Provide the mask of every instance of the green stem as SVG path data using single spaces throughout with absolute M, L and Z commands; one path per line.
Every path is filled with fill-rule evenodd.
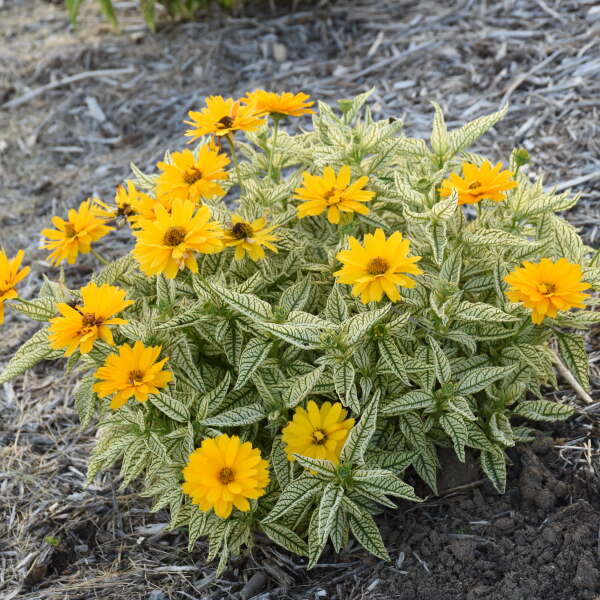
M 595 263 L 600 255 L 600 248 L 598 248 L 594 254 L 590 262 L 590 265 L 594 267 Z
M 231 133 L 227 135 L 227 139 L 230 147 L 232 159 L 233 159 L 236 174 L 240 188 L 240 191 L 243 191 L 244 188 L 240 172 L 239 166 L 239 162 L 235 146 L 233 135 Z
M 94 249 L 90 249 L 91 254 L 104 265 L 108 265 L 109 261 L 101 255 L 95 250 Z
M 269 158 L 268 167 L 267 171 L 269 176 L 276 182 L 278 182 L 278 177 L 273 177 L 272 169 L 273 165 L 273 159 L 275 152 L 278 133 L 279 128 L 279 124 L 280 118 L 276 116 L 273 116 L 273 136 L 271 148 L 269 154 Z

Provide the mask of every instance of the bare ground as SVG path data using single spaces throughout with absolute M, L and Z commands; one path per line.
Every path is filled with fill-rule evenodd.
M 426 135 L 431 117 L 430 99 L 442 103 L 453 126 L 496 109 L 505 99 L 511 103 L 510 115 L 482 144 L 493 159 L 506 160 L 513 145 L 524 145 L 532 154 L 531 172 L 546 172 L 548 184 L 583 192 L 583 202 L 568 218 L 582 228 L 588 243 L 597 246 L 600 218 L 600 12 L 596 0 L 465 2 L 346 1 L 284 13 L 232 18 L 217 14 L 196 24 L 163 24 L 156 35 L 147 34 L 130 2 L 119 5 L 122 33 L 116 33 L 98 17 L 93 4 L 85 5 L 78 29 L 73 32 L 61 7 L 38 0 L 0 0 L 0 244 L 10 252 L 26 247 L 33 272 L 22 293 L 34 295 L 43 274 L 57 275 L 37 248 L 39 231 L 53 214 L 59 214 L 93 193 L 109 199 L 115 186 L 127 176 L 130 160 L 149 170 L 165 149 L 182 147 L 183 117 L 209 94 L 238 95 L 256 87 L 307 92 L 328 102 L 376 87 L 373 106 L 377 115 L 404 118 L 408 135 Z M 600 592 L 598 532 L 599 404 L 591 405 L 567 426 L 548 431 L 534 452 L 515 452 L 508 494 L 499 498 L 472 473 L 458 473 L 451 464 L 444 472 L 452 489 L 462 477 L 468 487 L 380 518 L 394 561 L 390 566 L 372 559 L 353 546 L 306 575 L 300 559 L 289 557 L 261 541 L 250 557 L 238 561 L 220 580 L 202 561 L 203 547 L 187 555 L 184 532 L 165 532 L 166 514 L 151 514 L 132 488 L 119 493 L 111 472 L 84 489 L 86 459 L 93 444 L 94 429 L 80 431 L 71 401 L 74 378 L 44 363 L 33 372 L 0 390 L 0 590 L 1 598 L 123 598 L 161 600 L 165 598 L 405 598 L 429 600 L 526 598 L 530 600 L 595 599 Z M 6 361 L 34 326 L 13 315 L 2 328 L 0 363 Z M 598 402 L 600 343 L 589 337 L 595 398 Z M 80 284 L 94 265 L 85 259 L 67 271 L 68 280 Z M 113 236 L 102 251 L 117 254 L 123 250 Z M 581 405 L 570 393 L 563 399 Z

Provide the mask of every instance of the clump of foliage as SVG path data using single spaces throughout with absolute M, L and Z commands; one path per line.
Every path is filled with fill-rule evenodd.
M 339 552 L 351 536 L 376 556 L 388 558 L 374 518 L 385 507 L 395 508 L 394 498 L 419 502 L 404 476 L 420 477 L 435 494 L 440 448 L 452 448 L 460 461 L 476 456 L 484 473 L 501 493 L 506 486 L 506 448 L 533 439 L 526 422 L 566 419 L 573 409 L 544 398 L 541 387 L 556 385 L 554 363 L 559 357 L 583 387 L 588 388 L 586 351 L 579 331 L 599 322 L 599 313 L 582 307 L 596 302 L 585 290 L 600 288 L 597 259 L 568 222 L 555 213 L 573 207 L 578 197 L 548 191 L 521 172 L 528 156 L 521 150 L 513 151 L 507 171 L 467 149 L 502 118 L 507 108 L 449 132 L 437 104 L 430 141 L 403 136 L 399 121 L 375 120 L 366 104 L 368 94 L 339 103 L 339 112 L 321 102 L 312 116 L 313 130 L 291 135 L 278 128 L 282 119 L 312 112 L 307 97 L 256 92 L 240 102 L 213 96 L 202 111 L 191 113 L 189 137 L 201 140 L 193 151 L 167 152 L 156 176 L 133 167 L 133 180 L 118 191 L 114 207 L 92 199 L 44 232 L 53 262 L 73 261 L 114 226 L 130 226 L 136 241 L 132 252 L 104 266 L 81 291 L 47 279 L 35 301 L 15 298 L 20 261 L 6 261 L 6 299 L 15 310 L 49 323 L 18 350 L 0 377 L 0 383 L 20 375 L 39 361 L 69 356 L 66 368 L 82 371 L 74 402 L 85 428 L 98 416 L 99 436 L 89 463 L 88 480 L 119 461 L 122 488 L 139 479 L 145 496 L 156 498 L 153 510 L 169 507 L 172 527 L 189 527 L 189 548 L 203 535 L 210 540 L 207 561 L 218 557 L 221 570 L 259 530 L 291 552 L 306 556 L 312 568 L 329 542 Z
M 212 5 L 217 5 L 227 10 L 237 12 L 245 5 L 244 0 L 158 0 L 158 4 L 162 5 L 170 17 L 175 19 L 192 20 L 199 11 L 210 9 Z M 140 10 L 149 29 L 154 32 L 156 23 L 156 8 L 157 0 L 140 0 Z M 118 19 L 114 9 L 113 0 L 98 0 L 101 10 L 106 17 L 114 26 L 118 26 Z M 82 0 L 65 0 L 65 5 L 72 25 L 76 24 Z

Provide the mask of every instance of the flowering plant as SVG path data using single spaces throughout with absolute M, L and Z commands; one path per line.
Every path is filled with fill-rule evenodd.
M 555 363 L 560 360 L 584 389 L 589 387 L 583 337 L 574 331 L 600 322 L 600 314 L 587 308 L 597 302 L 587 291 L 600 288 L 598 260 L 569 223 L 554 213 L 573 207 L 578 197 L 546 191 L 523 173 L 524 151 L 514 151 L 506 168 L 466 149 L 502 118 L 507 108 L 449 132 L 437 104 L 430 143 L 403 135 L 399 121 L 375 121 L 365 104 L 369 93 L 339 104 L 339 114 L 322 102 L 315 111 L 305 95 L 254 93 L 239 101 L 212 96 L 203 110 L 191 113 L 187 135 L 197 144 L 193 151 L 167 152 L 156 176 L 133 167 L 133 179 L 117 191 L 114 206 L 91 199 L 43 232 L 54 263 L 71 262 L 114 227 L 130 226 L 135 244 L 133 251 L 105 265 L 82 290 L 67 289 L 63 283 L 46 281 L 37 300 L 19 300 L 14 286 L 28 273 L 19 270 L 22 254 L 11 261 L 0 255 L 0 301 L 37 320 L 50 322 L 17 351 L 0 377 L 0 383 L 21 374 L 41 360 L 68 356 L 67 369 L 77 363 L 84 374 L 74 399 L 84 427 L 98 414 L 99 437 L 89 463 L 89 481 L 120 459 L 122 487 L 141 477 L 144 496 L 156 498 L 153 511 L 169 506 L 172 527 L 188 526 L 190 549 L 201 535 L 210 538 L 208 561 L 220 555 L 220 569 L 259 530 L 290 551 L 308 556 L 308 567 L 315 565 L 329 540 L 338 552 L 351 536 L 382 559 L 388 556 L 373 517 L 396 498 L 419 502 L 409 481 L 419 477 L 436 493 L 439 447 L 451 447 L 462 462 L 473 455 L 499 492 L 506 486 L 506 448 L 533 438 L 525 422 L 567 419 L 573 408 L 543 398 L 541 386 L 556 385 Z M 278 128 L 284 119 L 313 113 L 313 131 L 292 135 Z

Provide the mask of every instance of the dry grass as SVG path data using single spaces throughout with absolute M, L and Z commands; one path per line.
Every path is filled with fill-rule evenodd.
M 582 228 L 589 244 L 598 245 L 600 184 L 600 14 L 595 0 L 468 2 L 351 1 L 288 14 L 233 18 L 162 27 L 157 35 L 149 35 L 129 3 L 121 3 L 122 35 L 116 35 L 89 7 L 83 11 L 77 32 L 70 32 L 62 7 L 31 0 L 18 0 L 0 10 L 0 243 L 10 251 L 25 247 L 34 271 L 23 291 L 25 296 L 34 294 L 43 273 L 56 276 L 37 247 L 37 234 L 51 214 L 60 213 L 94 192 L 106 198 L 127 174 L 130 160 L 149 170 L 165 149 L 183 146 L 182 119 L 208 94 L 237 95 L 255 87 L 308 92 L 328 102 L 375 87 L 375 115 L 403 117 L 410 135 L 427 135 L 431 116 L 430 98 L 443 103 L 451 126 L 494 110 L 506 99 L 512 104 L 508 118 L 484 142 L 494 159 L 506 159 L 513 145 L 522 144 L 532 153 L 531 171 L 546 170 L 549 183 L 584 191 L 584 200 L 570 219 Z M 64 376 L 56 365 L 42 364 L 33 372 L 0 390 L 0 594 L 4 598 L 151 598 L 358 598 L 393 597 L 376 589 L 379 564 L 351 548 L 332 569 L 323 564 L 307 577 L 301 563 L 261 542 L 249 559 L 240 560 L 225 577 L 216 581 L 213 568 L 203 566 L 201 545 L 192 556 L 185 552 L 185 534 L 165 531 L 166 514 L 153 515 L 133 491 L 117 492 L 112 473 L 102 476 L 93 487 L 83 487 L 86 459 L 93 444 L 94 429 L 79 431 L 71 397 L 75 375 Z M 598 472 L 598 402 L 578 418 L 578 436 L 560 443 L 566 467 L 594 480 Z M 0 363 L 5 362 L 23 339 L 32 332 L 32 325 L 14 315 L 4 326 L 0 347 Z M 85 259 L 66 274 L 72 284 L 84 282 L 94 264 Z M 600 382 L 598 342 L 590 338 L 594 383 Z M 121 254 L 125 236 L 111 239 L 104 252 Z

